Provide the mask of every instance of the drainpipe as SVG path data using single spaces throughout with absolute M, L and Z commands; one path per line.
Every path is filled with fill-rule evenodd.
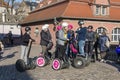
M 5 19 L 5 12 L 3 12 L 2 14 L 2 18 L 3 24 L 6 20 Z
M 2 13 L 2 17 L 3 27 L 3 34 L 2 32 L 3 35 L 3 39 L 4 37 L 4 24 L 6 20 L 5 13 L 5 12 Z

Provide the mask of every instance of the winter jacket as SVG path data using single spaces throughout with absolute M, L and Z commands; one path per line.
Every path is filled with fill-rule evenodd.
M 67 34 L 67 38 L 68 38 L 70 43 L 75 41 L 75 37 L 74 32 L 73 30 L 68 30 Z
M 22 40 L 22 45 L 27 46 L 28 46 L 30 38 L 31 39 L 32 39 L 28 33 L 26 32 L 23 36 L 22 34 L 22 38 L 21 42 Z
M 108 49 L 107 45 L 106 44 L 108 40 L 109 42 L 109 40 L 108 36 L 104 35 L 101 35 L 99 39 L 100 51 L 107 51 Z
M 85 27 L 81 28 L 81 29 L 76 31 L 77 35 L 78 41 L 82 40 L 85 41 L 86 39 L 87 29 L 88 28 Z
M 89 41 L 95 42 L 95 34 L 92 30 L 91 32 L 88 31 L 86 35 L 86 40 Z
M 47 46 L 50 41 L 52 38 L 50 32 L 49 33 L 49 29 L 46 33 L 43 29 L 40 34 L 41 39 L 40 44 L 40 45 Z
M 59 30 L 58 33 L 57 44 L 62 45 L 64 46 L 66 41 L 67 41 L 67 37 L 65 37 L 65 34 L 63 30 Z

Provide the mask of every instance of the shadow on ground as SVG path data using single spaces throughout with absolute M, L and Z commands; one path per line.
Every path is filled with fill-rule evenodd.
M 15 57 L 15 54 L 19 52 L 17 51 L 14 52 L 4 57 L 2 57 L 1 56 L 0 61 L 6 60 L 6 59 Z
M 113 61 L 107 61 L 109 62 L 105 62 L 108 64 L 112 66 L 113 66 L 118 69 L 119 73 L 120 71 L 120 63 L 117 63 Z
M 17 71 L 14 64 L 10 65 L 6 65 L 0 66 L 0 80 L 35 80 L 26 72 L 21 73 Z

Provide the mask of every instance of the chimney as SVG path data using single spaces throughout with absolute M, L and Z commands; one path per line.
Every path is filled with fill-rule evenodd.
M 2 14 L 2 21 L 5 22 L 6 20 L 6 16 L 4 11 Z

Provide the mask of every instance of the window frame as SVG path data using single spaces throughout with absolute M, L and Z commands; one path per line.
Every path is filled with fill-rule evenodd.
M 97 33 L 101 33 L 104 31 L 107 31 L 107 29 L 103 27 L 98 27 L 96 30 Z M 100 29 L 100 32 L 99 31 Z
M 112 38 L 111 41 L 114 42 L 118 42 L 119 41 L 120 33 L 119 32 L 120 28 L 117 27 L 116 29 L 115 27 L 112 31 L 111 38 Z M 117 33 L 115 33 L 115 29 L 117 30 Z M 117 39 L 115 41 L 115 35 Z

